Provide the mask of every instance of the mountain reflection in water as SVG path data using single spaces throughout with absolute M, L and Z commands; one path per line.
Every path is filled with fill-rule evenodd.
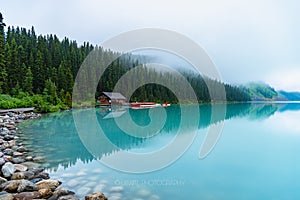
M 21 131 L 27 134 L 20 134 L 20 137 L 26 147 L 34 152 L 34 154 L 44 156 L 47 163 L 46 168 L 55 171 L 59 165 L 63 166 L 67 168 L 75 164 L 78 160 L 87 163 L 95 159 L 84 146 L 77 131 L 74 121 L 72 112 L 83 113 L 89 110 L 80 110 L 66 111 L 43 115 L 42 118 L 26 122 L 20 125 Z M 117 125 L 114 119 L 121 118 L 126 114 L 130 114 L 131 118 L 137 125 L 146 126 L 151 122 L 149 115 L 149 109 L 135 110 L 128 108 L 97 108 L 96 113 L 97 119 L 106 136 L 115 147 L 102 143 L 97 145 L 97 160 L 104 156 L 112 154 L 120 149 L 127 150 L 134 148 L 143 148 L 144 143 L 151 144 L 152 140 L 163 135 L 170 135 L 171 137 L 176 134 L 180 125 L 188 130 L 190 124 L 180 124 L 181 120 L 181 111 L 179 105 L 172 105 L 166 109 L 167 119 L 160 133 L 152 137 L 141 138 L 126 134 Z M 300 110 L 300 104 L 294 103 L 289 104 L 281 103 L 272 104 L 270 103 L 265 104 L 261 103 L 254 104 L 248 103 L 242 104 L 217 104 L 213 105 L 217 111 L 226 108 L 226 113 L 224 116 L 221 112 L 212 118 L 212 104 L 194 105 L 188 105 L 186 110 L 191 113 L 198 106 L 200 114 L 198 129 L 203 129 L 217 123 L 235 118 L 246 117 L 251 120 L 260 120 L 268 118 L 277 112 L 294 111 Z M 151 112 L 152 117 L 159 120 L 161 116 L 154 108 Z M 87 119 L 87 128 L 89 119 Z

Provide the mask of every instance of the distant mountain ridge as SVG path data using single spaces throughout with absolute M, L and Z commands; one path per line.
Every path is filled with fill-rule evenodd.
M 249 95 L 252 101 L 300 101 L 300 92 L 289 92 L 281 90 L 280 91 L 276 91 L 274 88 L 267 84 L 263 82 L 252 82 L 245 85 L 244 86 L 245 90 Z
M 300 99 L 300 92 L 288 92 L 280 90 L 278 93 L 283 96 L 287 98 L 288 100 L 295 101 L 299 101 Z

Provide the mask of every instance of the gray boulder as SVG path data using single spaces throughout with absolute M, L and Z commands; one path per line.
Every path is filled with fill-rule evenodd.
M 6 178 L 11 176 L 16 170 L 14 166 L 11 162 L 7 162 L 2 166 L 2 170 L 1 168 L 4 177 Z
M 30 181 L 26 180 L 22 180 L 19 185 L 17 190 L 19 193 L 22 192 L 29 191 L 27 192 L 32 191 L 37 191 L 37 189 L 38 189 L 36 185 Z

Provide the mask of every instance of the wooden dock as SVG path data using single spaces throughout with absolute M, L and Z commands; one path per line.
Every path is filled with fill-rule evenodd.
M 35 108 L 33 107 L 29 108 L 22 108 L 10 109 L 0 110 L 0 113 L 6 113 L 11 112 L 16 113 L 31 112 L 35 110 Z

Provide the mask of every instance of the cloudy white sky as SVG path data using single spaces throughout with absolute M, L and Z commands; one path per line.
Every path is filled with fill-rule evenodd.
M 300 3 L 295 0 L 248 0 L 212 0 L 208 1 L 200 0 L 165 0 L 161 1 L 155 0 L 80 0 L 46 0 L 42 1 L 34 0 L 19 1 L 15 0 L 0 0 L 0 11 L 3 13 L 5 24 L 30 28 L 34 26 L 37 34 L 45 34 L 54 33 L 61 38 L 66 37 L 79 42 L 88 41 L 94 44 L 99 44 L 105 40 L 122 32 L 145 27 L 162 28 L 176 31 L 189 37 L 205 49 L 218 68 L 224 81 L 234 83 L 244 83 L 252 81 L 263 81 L 269 83 L 277 89 L 284 89 L 290 91 L 300 91 Z

